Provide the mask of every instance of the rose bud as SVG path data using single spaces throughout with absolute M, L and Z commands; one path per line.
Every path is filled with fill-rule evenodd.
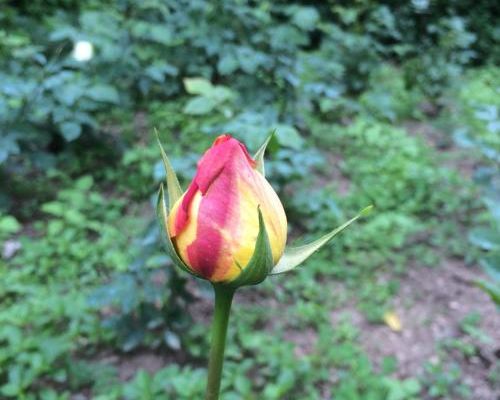
M 193 273 L 213 282 L 229 282 L 238 277 L 248 264 L 254 253 L 259 232 L 259 208 L 262 214 L 272 255 L 273 266 L 277 264 L 285 249 L 287 233 L 287 221 L 283 207 L 276 193 L 261 173 L 256 170 L 256 161 L 252 158 L 243 144 L 229 135 L 221 135 L 199 161 L 196 175 L 185 193 L 174 205 L 168 219 L 168 226 L 171 239 L 179 256 Z
M 210 281 L 215 284 L 221 284 L 233 287 L 256 284 L 264 280 L 268 275 L 288 272 L 304 262 L 307 258 L 362 215 L 366 214 L 371 207 L 367 207 L 358 215 L 331 232 L 308 244 L 298 247 L 285 248 L 287 236 L 287 219 L 282 205 L 276 193 L 265 178 L 263 156 L 272 134 L 252 159 L 243 143 L 226 134 L 218 137 L 198 162 L 197 171 L 187 190 L 183 193 L 173 169 L 159 142 L 166 173 L 169 199 L 167 208 L 162 184 L 159 193 L 157 211 L 164 232 L 168 250 L 175 264 L 180 268 L 196 276 Z
M 370 206 L 344 224 L 309 244 L 285 249 L 287 233 L 287 219 L 280 200 L 265 178 L 264 155 L 266 147 L 273 135 L 269 137 L 252 158 L 243 144 L 226 134 L 218 137 L 212 146 L 199 161 L 197 171 L 187 190 L 183 193 L 175 173 L 158 139 L 165 169 L 168 194 L 168 208 L 166 202 L 162 183 L 158 194 L 157 211 L 168 250 L 174 264 L 183 270 L 211 282 L 214 290 L 215 300 L 205 400 L 219 399 L 225 347 L 231 305 L 235 291 L 241 286 L 258 284 L 271 274 L 279 274 L 293 270 L 345 228 L 369 210 Z

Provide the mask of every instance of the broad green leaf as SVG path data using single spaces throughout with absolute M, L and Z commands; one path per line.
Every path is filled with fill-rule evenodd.
M 287 248 L 281 259 L 271 272 L 272 275 L 286 272 L 295 268 L 301 264 L 315 252 L 325 245 L 327 243 L 334 237 L 358 219 L 363 216 L 369 213 L 374 206 L 369 206 L 364 209 L 356 216 L 339 227 L 337 228 L 313 242 L 299 247 L 295 247 Z
M 85 89 L 82 84 L 72 83 L 66 83 L 60 85 L 54 92 L 54 96 L 63 104 L 69 107 L 74 106 L 78 99 L 80 99 L 85 93 Z
M 497 223 L 498 224 L 500 224 L 500 201 L 497 200 L 499 199 L 493 196 L 489 197 L 490 196 L 486 196 L 483 200 L 486 204 L 492 216 Z
M 164 341 L 167 346 L 172 349 L 176 350 L 180 350 L 181 348 L 181 342 L 179 336 L 173 332 L 169 330 L 166 330 L 164 334 Z
M 255 285 L 265 280 L 273 267 L 273 261 L 272 252 L 261 210 L 258 207 L 259 225 L 259 231 L 253 255 L 246 267 L 242 268 L 242 271 L 236 279 L 223 285 L 237 288 L 242 286 Z
M 93 86 L 88 89 L 87 96 L 88 97 L 96 101 L 114 103 L 118 103 L 120 98 L 117 90 L 113 86 L 104 84 L 99 84 Z
M 162 44 L 167 45 L 171 44 L 173 40 L 173 35 L 171 29 L 167 26 L 158 24 L 154 24 L 148 23 L 147 26 L 147 30 L 150 38 L 155 41 Z
M 217 68 L 220 74 L 223 75 L 228 75 L 232 73 L 239 68 L 239 64 L 238 60 L 234 55 L 230 54 L 226 54 L 218 61 Z
M 293 23 L 300 28 L 307 31 L 315 29 L 319 19 L 319 14 L 315 7 L 298 7 L 292 18 Z
M 210 95 L 214 88 L 211 82 L 204 78 L 197 77 L 193 78 L 187 78 L 183 79 L 184 86 L 186 91 L 190 94 L 204 95 L 205 96 Z
M 218 102 L 214 99 L 204 96 L 196 96 L 188 101 L 183 110 L 184 113 L 192 115 L 199 115 L 206 114 L 213 110 L 217 106 Z
M 304 139 L 300 135 L 298 131 L 292 126 L 283 124 L 277 124 L 276 129 L 279 134 L 277 137 L 279 143 L 284 146 L 297 150 L 301 149 L 304 145 Z
M 20 150 L 17 140 L 18 140 L 18 135 L 14 134 L 4 134 L 0 138 L 0 164 L 6 160 L 10 154 L 19 154 Z
M 256 168 L 264 177 L 265 175 L 265 166 L 264 157 L 267 146 L 274 136 L 277 130 L 273 130 L 273 131 L 267 138 L 256 153 L 255 152 L 254 158 L 256 162 Z
M 483 268 L 486 273 L 496 282 L 500 283 L 500 250 L 495 251 L 491 251 L 480 260 L 480 264 Z
M 216 86 L 212 92 L 209 97 L 217 104 L 220 104 L 230 99 L 234 96 L 234 92 L 230 89 L 224 86 Z
M 65 212 L 67 207 L 63 203 L 55 201 L 51 202 L 47 202 L 41 206 L 41 210 L 46 213 L 56 216 L 63 216 Z
M 68 142 L 76 139 L 80 136 L 81 132 L 81 128 L 80 124 L 73 122 L 65 122 L 61 124 L 60 124 L 59 128 L 62 135 Z
M 13 217 L 9 215 L 2 217 L 0 217 L 0 232 L 3 233 L 17 233 L 22 227 L 20 223 Z
M 94 183 L 94 181 L 93 177 L 89 175 L 85 175 L 75 181 L 75 186 L 78 190 L 82 191 L 86 191 L 90 190 Z
M 484 250 L 500 249 L 500 233 L 493 229 L 483 228 L 478 228 L 471 231 L 469 235 L 469 241 L 474 245 Z
M 173 210 L 172 209 L 174 205 L 182 196 L 183 192 L 180 186 L 178 179 L 174 170 L 164 150 L 159 138 L 158 132 L 155 130 L 156 135 L 158 143 L 161 153 L 163 164 L 165 169 L 169 202 L 169 210 Z
M 165 202 L 163 184 L 161 184 L 158 195 L 157 204 L 157 217 L 158 217 L 161 229 L 161 235 L 165 240 L 167 250 L 173 262 L 178 268 L 195 276 L 197 276 L 182 260 L 177 253 L 171 239 L 168 226 L 168 215 L 167 208 Z

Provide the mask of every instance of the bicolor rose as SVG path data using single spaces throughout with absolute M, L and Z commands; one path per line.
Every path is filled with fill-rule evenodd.
M 285 247 L 287 236 L 287 219 L 282 205 L 276 193 L 265 178 L 263 157 L 267 145 L 272 138 L 272 134 L 252 158 L 244 145 L 227 133 L 218 137 L 198 162 L 196 174 L 185 192 L 181 189 L 176 175 L 159 141 L 167 179 L 168 207 L 162 183 L 158 196 L 157 211 L 165 236 L 167 248 L 176 266 L 198 277 L 233 288 L 260 283 L 269 275 L 279 274 L 293 270 L 348 226 L 372 208 L 368 207 L 352 219 L 313 242 L 297 247 Z
M 228 134 L 218 137 L 211 148 L 205 153 L 198 163 L 196 175 L 183 195 L 173 206 L 168 219 L 168 226 L 171 239 L 179 256 L 189 269 L 197 275 L 213 282 L 228 282 L 238 277 L 248 264 L 254 253 L 259 230 L 259 209 L 261 210 L 272 254 L 273 265 L 277 264 L 285 249 L 287 234 L 287 219 L 282 205 L 276 193 L 266 179 L 256 168 L 256 161 L 252 158 L 243 144 Z
M 157 211 L 167 247 L 173 262 L 178 268 L 211 282 L 215 293 L 215 307 L 205 400 L 218 400 L 219 396 L 229 315 L 234 294 L 239 287 L 258 284 L 270 275 L 283 273 L 293 270 L 358 218 L 370 211 L 368 207 L 352 219 L 313 242 L 297 247 L 285 248 L 287 236 L 287 219 L 282 205 L 277 195 L 265 178 L 264 157 L 265 150 L 273 135 L 268 138 L 252 158 L 244 145 L 226 133 L 218 137 L 198 162 L 196 174 L 184 193 L 181 187 L 174 170 L 158 139 L 165 169 L 168 194 L 168 206 L 165 197 L 164 185 L 162 183 L 158 194 Z

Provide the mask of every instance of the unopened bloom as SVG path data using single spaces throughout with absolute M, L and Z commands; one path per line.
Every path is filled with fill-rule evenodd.
M 196 174 L 187 190 L 173 206 L 168 217 L 168 230 L 172 242 L 179 257 L 194 274 L 214 282 L 230 282 L 237 278 L 246 267 L 254 254 L 259 233 L 259 209 L 263 219 L 272 256 L 272 262 L 275 266 L 283 254 L 285 248 L 287 235 L 287 221 L 283 207 L 277 195 L 265 178 L 256 168 L 256 162 L 250 155 L 244 145 L 229 135 L 221 135 L 199 161 Z
M 174 170 L 158 139 L 165 169 L 168 194 L 168 207 L 162 183 L 158 194 L 157 211 L 167 247 L 173 262 L 177 267 L 194 275 L 211 281 L 216 286 L 223 286 L 232 290 L 242 286 L 258 284 L 269 275 L 282 274 L 296 268 L 348 226 L 370 210 L 370 205 L 344 224 L 310 243 L 297 247 L 285 247 L 287 235 L 287 219 L 280 200 L 264 176 L 264 155 L 267 145 L 274 135 L 269 137 L 252 158 L 243 144 L 226 134 L 218 137 L 211 148 L 200 159 L 195 177 L 185 192 L 181 188 Z
M 239 287 L 261 283 L 269 275 L 291 271 L 362 215 L 369 211 L 369 206 L 358 215 L 337 228 L 309 244 L 285 249 L 287 232 L 287 220 L 280 200 L 264 176 L 264 155 L 266 147 L 274 135 L 269 137 L 252 158 L 243 144 L 226 134 L 218 137 L 212 146 L 199 161 L 196 174 L 187 190 L 183 193 L 174 170 L 158 139 L 165 169 L 168 194 L 168 207 L 162 183 L 158 194 L 157 211 L 161 226 L 165 234 L 167 249 L 175 265 L 181 269 L 211 282 L 215 293 L 215 309 L 207 381 L 206 400 L 215 400 L 219 398 L 226 336 L 231 305 L 234 293 Z

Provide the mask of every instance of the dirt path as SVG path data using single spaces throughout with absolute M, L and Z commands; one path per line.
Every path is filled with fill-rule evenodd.
M 487 400 L 500 399 L 500 382 L 495 382 L 490 378 L 494 368 L 498 368 L 500 353 L 500 314 L 489 297 L 471 283 L 479 274 L 478 269 L 464 266 L 462 262 L 454 260 L 447 260 L 437 268 L 418 267 L 410 268 L 406 277 L 401 280 L 399 294 L 393 299 L 393 307 L 402 324 L 401 332 L 397 332 L 384 325 L 369 325 L 361 315 L 354 310 L 353 320 L 361 332 L 361 344 L 376 365 L 380 365 L 385 356 L 394 356 L 398 362 L 398 377 L 405 378 L 422 375 L 426 362 L 453 361 L 460 366 L 464 383 L 471 387 L 473 400 Z M 478 319 L 477 335 L 468 333 L 463 321 L 472 318 Z M 476 349 L 472 355 L 466 355 L 453 346 L 444 345 L 453 342 L 459 346 L 471 345 Z M 481 318 L 473 317 L 476 312 Z

